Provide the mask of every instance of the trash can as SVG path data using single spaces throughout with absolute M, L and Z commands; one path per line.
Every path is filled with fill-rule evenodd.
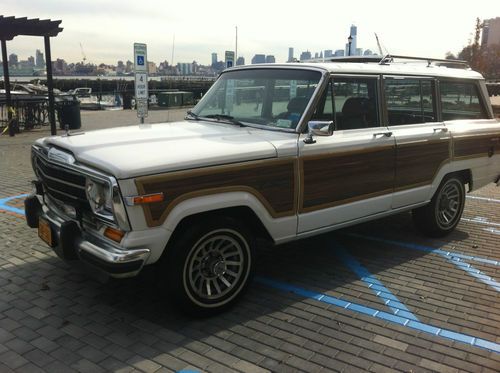
M 58 102 L 58 110 L 60 126 L 60 129 L 65 129 L 66 124 L 69 129 L 80 129 L 81 127 L 80 102 L 76 99 L 71 100 L 65 100 Z

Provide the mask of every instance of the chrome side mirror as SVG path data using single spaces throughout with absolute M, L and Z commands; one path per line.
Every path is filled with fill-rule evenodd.
M 306 137 L 303 141 L 307 144 L 312 144 L 316 142 L 313 137 L 313 135 L 320 136 L 331 136 L 334 131 L 334 121 L 308 121 L 308 133 Z

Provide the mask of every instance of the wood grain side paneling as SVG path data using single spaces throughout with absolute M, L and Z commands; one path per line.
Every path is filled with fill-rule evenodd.
M 303 192 L 300 204 L 300 212 L 308 212 L 385 194 L 392 193 L 394 178 L 394 170 L 395 150 L 393 146 L 386 146 L 372 149 L 353 151 L 306 157 L 300 160 L 301 184 Z
M 225 192 L 244 191 L 254 195 L 266 208 L 271 216 L 275 218 L 292 215 L 296 212 L 297 191 L 296 172 L 296 159 L 276 160 L 269 160 L 257 161 L 220 166 L 208 167 L 200 169 L 175 172 L 152 176 L 141 177 L 135 180 L 139 194 L 146 194 L 163 192 L 165 198 L 163 202 L 142 205 L 149 226 L 157 226 L 163 223 L 171 210 L 181 202 L 189 198 Z
M 454 156 L 456 158 L 472 158 L 486 156 L 492 151 L 498 154 L 500 151 L 500 132 L 490 134 L 454 136 L 453 140 Z
M 397 144 L 396 157 L 396 170 L 395 191 L 398 191 L 431 184 L 437 172 L 450 159 L 450 139 L 442 139 L 444 140 L 422 141 Z

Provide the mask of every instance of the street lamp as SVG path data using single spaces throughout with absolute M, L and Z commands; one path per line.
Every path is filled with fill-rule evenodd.
M 351 47 L 352 41 L 353 39 L 351 35 L 349 35 L 348 40 L 348 56 L 351 56 Z

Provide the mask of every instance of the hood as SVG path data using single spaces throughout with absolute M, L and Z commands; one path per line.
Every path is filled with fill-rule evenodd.
M 130 126 L 95 131 L 67 136 L 57 136 L 44 138 L 37 141 L 45 146 L 54 145 L 72 152 L 76 160 L 87 165 L 103 171 L 121 179 L 145 175 L 221 164 L 277 157 L 276 148 L 270 142 L 259 136 L 247 127 L 240 127 L 228 124 L 207 122 L 182 121 L 180 122 Z

